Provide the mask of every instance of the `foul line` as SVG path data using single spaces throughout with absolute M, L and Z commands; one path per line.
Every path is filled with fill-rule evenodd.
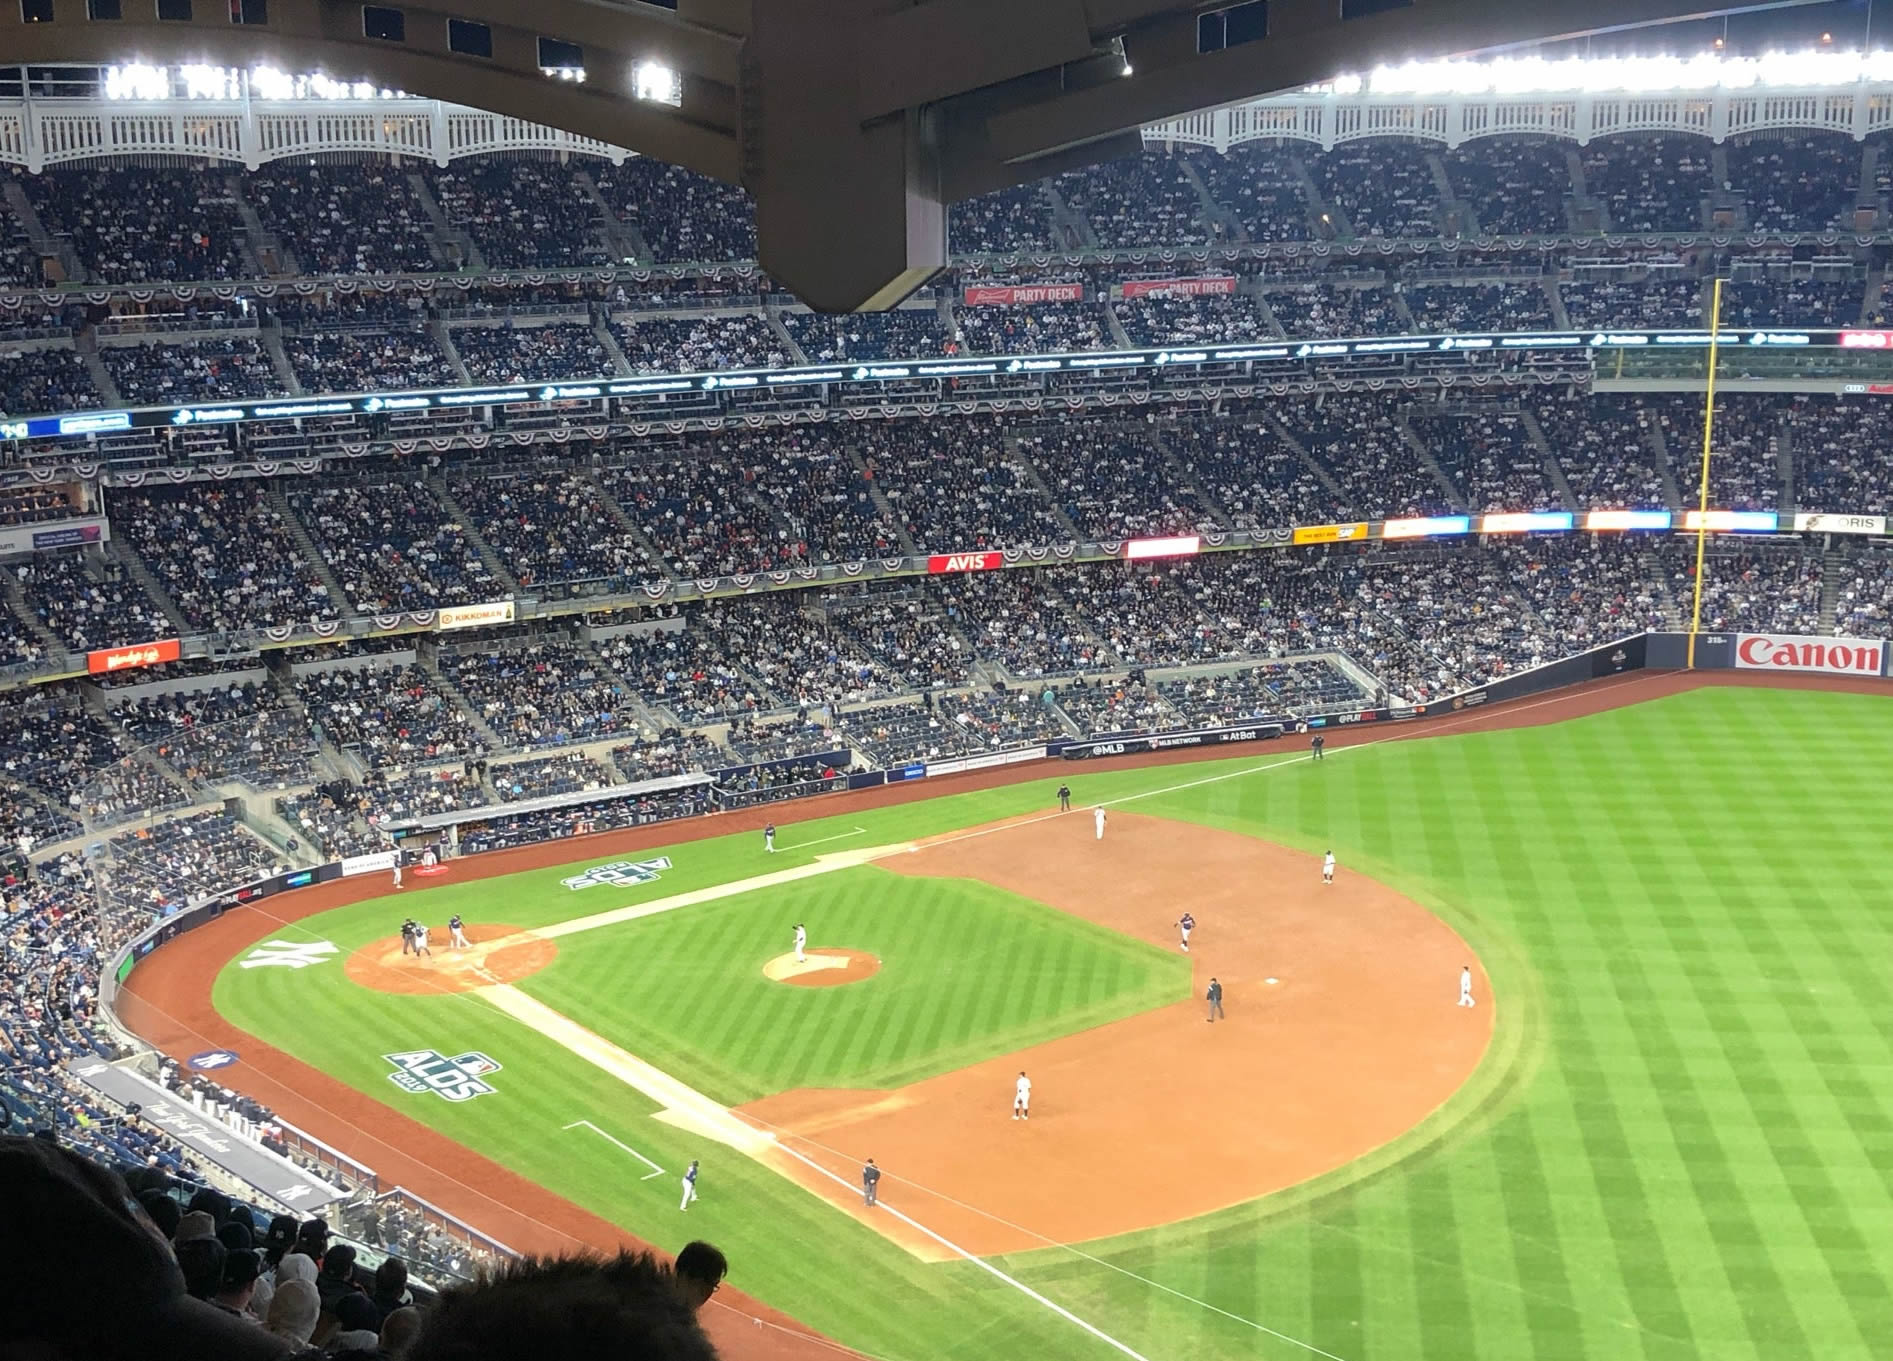
M 561 1127 L 566 1131 L 582 1127 L 590 1130 L 654 1170 L 639 1180 L 648 1180 L 663 1174 L 664 1170 L 657 1164 L 588 1120 L 581 1119 Z
M 1150 1361 L 1143 1355 L 969 1250 L 963 1248 L 898 1210 L 878 1203 L 877 1207 L 1008 1285 L 1135 1361 Z M 778 1143 L 778 1148 L 853 1194 L 853 1186 L 818 1163 L 793 1149 Z
M 855 827 L 849 831 L 804 842 L 798 842 L 793 845 L 779 848 L 781 850 L 799 850 L 811 846 L 823 844 L 860 835 L 866 835 L 868 829 Z

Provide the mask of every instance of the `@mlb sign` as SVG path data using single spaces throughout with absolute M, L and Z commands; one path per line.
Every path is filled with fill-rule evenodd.
M 452 1058 L 430 1049 L 397 1053 L 383 1056 L 398 1070 L 388 1076 L 392 1082 L 405 1091 L 420 1094 L 431 1092 L 451 1102 L 463 1102 L 496 1090 L 482 1078 L 501 1069 L 501 1065 L 484 1054 L 472 1051 Z
M 669 870 L 673 864 L 667 856 L 636 862 L 624 861 L 595 866 L 578 875 L 566 878 L 562 882 L 565 887 L 574 891 L 601 885 L 635 886 L 655 881 L 661 877 L 659 871 Z

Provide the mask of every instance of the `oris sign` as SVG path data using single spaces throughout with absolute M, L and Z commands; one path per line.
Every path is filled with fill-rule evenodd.
M 1881 676 L 1884 672 L 1886 642 L 1882 640 L 1867 640 L 1789 635 L 1742 634 L 1737 636 L 1734 665 L 1739 669 L 1793 671 L 1862 676 Z

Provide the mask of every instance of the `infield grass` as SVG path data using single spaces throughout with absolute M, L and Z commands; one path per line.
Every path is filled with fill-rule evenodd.
M 1139 799 L 1136 812 L 1204 822 L 1338 856 L 1436 909 L 1478 949 L 1492 976 L 1504 1041 L 1466 1093 L 1397 1149 L 1303 1189 L 1158 1231 L 1005 1259 L 1001 1267 L 1154 1361 L 1223 1357 L 1603 1361 L 1864 1361 L 1893 1354 L 1893 880 L 1882 846 L 1893 817 L 1893 704 L 1881 697 L 1710 688 L 1551 727 L 1387 743 Z M 1165 998 L 1176 983 L 1137 947 L 1065 932 L 1056 913 L 948 881 L 921 921 L 885 921 L 870 868 L 563 939 L 560 960 L 528 989 L 724 1101 L 798 1084 L 897 1082 Z M 246 1029 L 661 1244 L 682 1241 L 674 1176 L 638 1181 L 647 1169 L 571 1121 L 586 1118 L 672 1170 L 703 1151 L 627 1089 L 468 996 L 401 998 L 362 993 L 336 971 L 229 970 L 218 979 L 216 1005 Z M 706 1158 L 704 1196 L 686 1224 L 731 1254 L 735 1283 L 849 1344 L 893 1360 L 1121 1356 L 968 1263 L 924 1266 L 772 1174 L 728 1154 Z M 1085 803 L 1277 763 L 1265 746 L 1246 759 L 1101 775 L 1076 766 L 1029 785 L 787 826 L 775 858 L 746 836 L 673 847 L 676 869 L 651 889 L 563 891 L 559 871 L 409 892 L 401 909 L 529 926 L 795 863 L 795 843 L 864 827 L 863 843 L 894 842 L 1047 806 L 1061 775 Z M 838 919 L 890 961 L 877 980 L 832 992 L 719 988 L 732 954 L 760 968 L 797 916 Z M 496 1095 L 458 1105 L 396 1091 L 379 1056 L 404 1046 L 484 1050 L 504 1062 Z M 305 921 L 299 932 L 350 947 L 387 933 L 391 908 L 367 903 Z M 1161 1157 L 1189 1158 L 1190 1111 Z M 1020 973 L 994 984 L 1016 952 Z

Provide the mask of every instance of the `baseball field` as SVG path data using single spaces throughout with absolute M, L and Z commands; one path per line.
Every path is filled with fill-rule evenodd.
M 1043 1357 L 1736 1361 L 1884 1356 L 1893 1331 L 1893 888 L 1893 707 L 1884 695 L 1713 684 L 1642 674 L 1538 707 L 1380 733 L 1337 733 L 1324 762 L 1274 743 L 1233 758 L 1120 769 L 1072 762 L 1009 784 L 926 782 L 887 807 L 841 798 L 453 862 L 439 879 L 351 880 L 241 909 L 157 952 L 130 976 L 123 1015 L 173 1054 L 227 1046 L 242 1060 L 218 1077 L 521 1250 L 634 1237 L 670 1250 L 697 1236 L 722 1246 L 734 1270 L 708 1321 L 729 1356 L 864 1354 L 893 1361 Z M 396 927 L 409 914 L 431 927 L 429 958 L 403 956 Z M 884 1170 L 878 1209 L 862 1205 L 858 1171 L 869 1156 Z M 1030 1121 L 1010 1118 L 1019 1070 L 1034 1080 Z M 1209 978 L 1225 988 L 1225 1018 L 1205 1023 Z M 700 1162 L 699 1200 L 680 1211 L 682 1174 Z M 1186 909 L 1198 923 L 1187 954 L 1174 924 Z M 452 915 L 469 924 L 469 947 L 448 944 Z M 754 828 L 777 817 L 775 853 Z M 1457 1005 L 1465 966 L 1477 1006 Z

